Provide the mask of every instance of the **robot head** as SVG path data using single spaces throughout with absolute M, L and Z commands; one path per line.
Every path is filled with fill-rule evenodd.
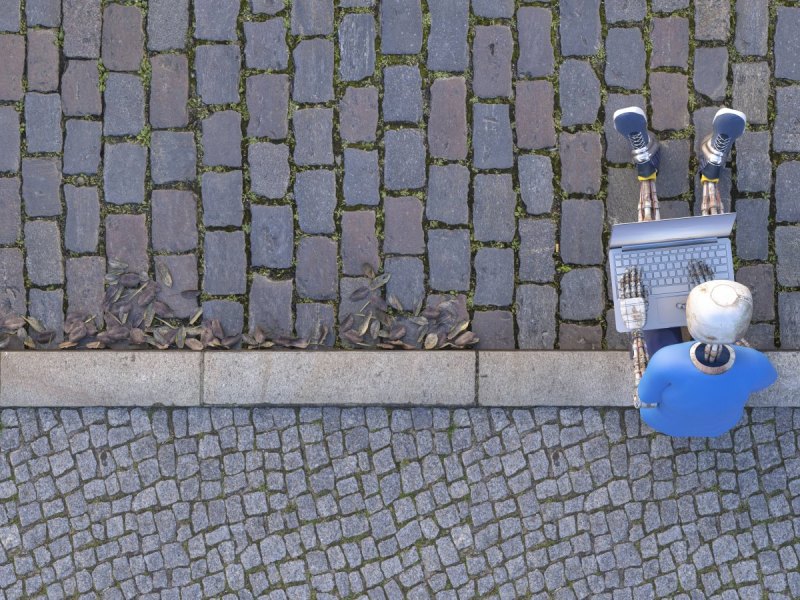
M 734 281 L 726 280 L 712 280 L 701 284 L 693 288 L 688 297 L 686 305 L 687 326 L 692 337 L 697 341 L 708 344 L 732 344 L 742 338 L 749 326 L 752 313 L 752 295 L 747 287 Z

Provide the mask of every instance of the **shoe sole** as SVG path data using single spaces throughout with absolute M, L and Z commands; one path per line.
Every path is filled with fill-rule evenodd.
M 721 108 L 715 115 L 712 124 L 715 133 L 721 133 L 731 138 L 735 139 L 741 136 L 746 126 L 747 122 L 746 116 L 743 112 L 727 108 Z
M 620 134 L 627 135 L 639 131 L 646 133 L 647 125 L 647 120 L 645 112 L 641 109 L 637 107 L 627 107 L 618 110 L 613 113 L 613 120 L 615 128 Z M 636 119 L 635 125 L 627 123 L 628 119 L 622 118 L 630 115 L 637 115 L 642 120 Z

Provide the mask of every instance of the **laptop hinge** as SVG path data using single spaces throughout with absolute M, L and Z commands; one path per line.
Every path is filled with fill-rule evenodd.
M 714 243 L 714 244 L 718 243 L 719 238 L 694 238 L 690 239 L 676 240 L 626 246 L 622 248 L 623 252 L 654 248 L 660 248 L 678 246 L 694 246 Z

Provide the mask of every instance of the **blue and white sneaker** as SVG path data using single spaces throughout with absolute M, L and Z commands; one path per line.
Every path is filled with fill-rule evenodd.
M 647 130 L 647 119 L 644 111 L 638 107 L 633 106 L 616 110 L 613 115 L 614 126 L 617 131 L 628 138 L 632 151 L 632 159 L 637 168 L 637 172 L 640 179 L 648 179 L 653 177 L 657 172 L 660 156 L 660 145 L 654 135 Z
M 727 108 L 722 108 L 716 114 L 712 123 L 713 132 L 703 142 L 699 155 L 700 169 L 702 174 L 708 179 L 714 181 L 719 179 L 722 167 L 726 162 L 733 144 L 744 132 L 746 125 L 746 115 L 742 112 Z

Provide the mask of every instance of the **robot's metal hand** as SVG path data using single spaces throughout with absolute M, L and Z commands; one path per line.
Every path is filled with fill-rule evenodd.
M 692 287 L 693 287 L 714 279 L 714 273 L 710 266 L 704 261 L 698 261 L 694 260 L 689 263 L 688 270 L 688 276 Z
M 635 266 L 629 268 L 620 279 L 618 288 L 619 288 L 620 309 L 624 325 L 630 331 L 635 331 L 640 330 L 645 326 L 647 309 L 646 291 L 642 279 L 642 271 L 641 267 Z

